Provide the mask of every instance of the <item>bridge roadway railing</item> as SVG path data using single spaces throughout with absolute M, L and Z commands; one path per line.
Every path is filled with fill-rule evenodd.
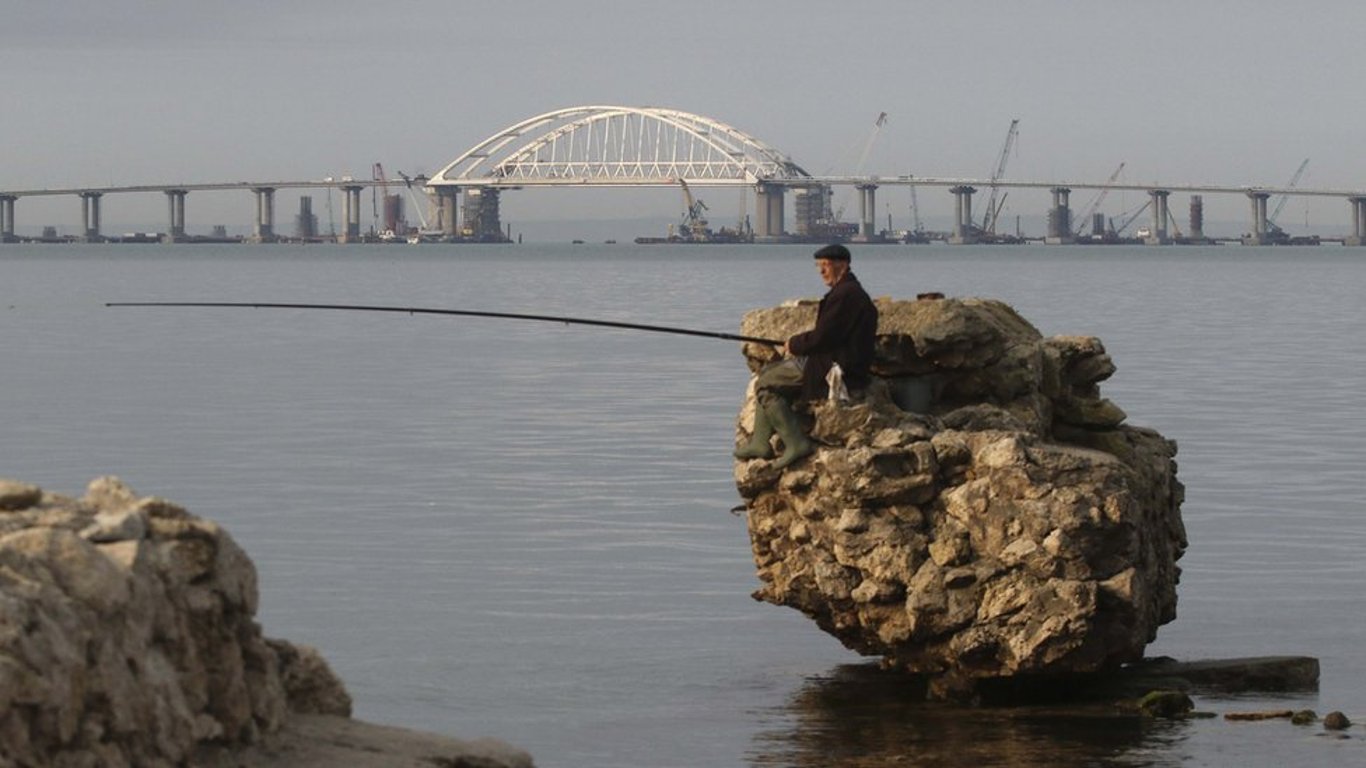
M 1068 195 L 1073 189 L 1139 191 L 1150 194 L 1153 224 L 1147 243 L 1157 245 L 1167 244 L 1167 197 L 1174 192 L 1190 193 L 1194 195 L 1217 194 L 1245 195 L 1251 202 L 1251 234 L 1244 238 L 1244 244 L 1257 245 L 1269 243 L 1269 223 L 1266 213 L 1267 199 L 1273 195 L 1343 198 L 1349 203 L 1352 217 L 1352 233 L 1344 238 L 1344 245 L 1366 246 L 1366 194 L 1358 190 L 1301 188 L 1284 186 L 1193 184 L 1140 184 L 1061 181 L 990 180 L 966 178 L 922 177 L 910 175 L 894 176 L 820 176 L 797 180 L 774 180 L 769 184 L 786 187 L 828 186 L 849 185 L 861 190 L 861 210 L 873 210 L 873 191 L 880 186 L 943 186 L 956 197 L 956 214 L 950 243 L 966 244 L 975 241 L 971 213 L 971 196 L 980 188 L 1049 189 L 1054 195 L 1054 205 L 1049 214 L 1050 222 L 1071 222 Z M 1052 224 L 1046 241 L 1060 243 L 1071 242 L 1071 235 Z M 871 222 L 864 221 L 860 230 L 870 226 Z
M 1076 189 L 1142 191 L 1154 197 L 1154 232 L 1166 233 L 1165 202 L 1169 193 L 1244 195 L 1251 200 L 1252 235 L 1246 241 L 1253 245 L 1266 241 L 1266 199 L 1273 195 L 1343 198 L 1350 204 L 1353 232 L 1343 240 L 1347 245 L 1366 245 L 1366 190 L 1297 188 L 1284 186 L 1196 184 L 1145 184 L 934 177 L 874 176 L 820 176 L 762 179 L 756 182 L 740 179 L 685 179 L 689 185 L 700 187 L 753 186 L 760 210 L 758 234 L 777 240 L 783 235 L 783 190 L 853 185 L 860 192 L 860 234 L 867 237 L 873 231 L 874 193 L 879 186 L 942 187 L 958 196 L 958 212 L 952 242 L 971 242 L 971 196 L 978 188 L 1047 189 L 1054 192 L 1054 210 L 1049 215 L 1059 221 L 1070 221 L 1066 193 Z M 257 209 L 252 240 L 262 242 L 274 241 L 274 192 L 279 189 L 336 189 L 343 192 L 344 242 L 359 237 L 359 191 L 370 186 L 397 185 L 395 181 L 342 178 L 338 179 L 252 182 L 246 181 L 0 190 L 0 242 L 15 242 L 15 204 L 20 197 L 73 196 L 81 199 L 84 240 L 100 241 L 101 201 L 104 194 L 161 193 L 168 197 L 169 223 L 167 241 L 184 238 L 185 195 L 201 191 L 251 191 L 256 195 Z M 441 206 L 449 233 L 454 233 L 455 194 L 460 188 L 517 189 L 528 187 L 639 187 L 679 185 L 679 178 L 631 179 L 594 178 L 516 179 L 483 178 L 427 185 L 427 178 L 414 178 Z
M 252 191 L 256 197 L 256 212 L 252 240 L 256 242 L 268 242 L 278 239 L 274 229 L 274 192 L 279 189 L 336 189 L 343 192 L 344 240 L 353 240 L 359 236 L 359 191 L 367 187 L 397 185 L 397 181 L 343 178 L 337 179 L 251 182 L 245 181 L 231 182 L 123 185 L 91 187 L 43 188 L 0 191 L 0 242 L 15 242 L 15 204 L 20 197 L 76 196 L 82 200 L 83 239 L 88 242 L 100 241 L 101 199 L 105 194 L 139 193 L 164 193 L 168 199 L 169 224 L 165 241 L 174 242 L 185 238 L 185 198 L 190 191 Z

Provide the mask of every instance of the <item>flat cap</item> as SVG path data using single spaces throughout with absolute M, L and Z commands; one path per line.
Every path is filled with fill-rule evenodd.
M 825 246 L 818 250 L 814 254 L 814 258 L 842 261 L 851 261 L 851 256 L 850 252 L 844 245 L 836 243 Z

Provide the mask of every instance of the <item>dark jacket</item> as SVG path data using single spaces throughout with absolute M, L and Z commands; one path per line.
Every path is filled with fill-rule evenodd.
M 869 371 L 873 358 L 878 319 L 877 309 L 852 272 L 848 272 L 820 301 L 815 327 L 810 331 L 791 337 L 789 347 L 793 354 L 808 357 L 803 376 L 802 399 L 819 399 L 828 396 L 828 387 L 825 379 L 833 363 L 838 363 L 843 371 L 845 384 L 849 390 L 863 390 L 870 382 Z

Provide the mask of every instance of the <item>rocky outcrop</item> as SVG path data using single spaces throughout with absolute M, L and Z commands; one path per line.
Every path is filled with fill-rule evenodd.
M 352 700 L 316 649 L 265 638 L 254 618 L 258 602 L 256 570 L 246 555 L 220 526 L 161 498 L 140 498 L 114 477 L 94 480 L 80 500 L 48 493 L 33 485 L 0 479 L 0 764 L 28 766 L 163 766 L 204 764 L 204 754 L 235 755 L 250 747 L 259 751 L 286 732 L 292 718 L 305 714 L 348 723 Z M 527 756 L 506 749 L 507 760 L 482 765 L 531 765 Z M 266 764 L 235 760 L 232 765 Z
M 760 582 L 755 598 L 798 609 L 855 651 L 930 677 L 934 696 L 967 696 L 981 680 L 1092 672 L 1139 659 L 1160 625 L 1175 618 L 1177 565 L 1187 543 L 1179 511 L 1183 490 L 1175 475 L 1175 444 L 1152 430 L 1127 426 L 1123 410 L 1100 395 L 1099 384 L 1116 371 L 1100 340 L 1089 337 L 1045 337 L 1006 304 L 980 299 L 881 300 L 875 385 L 856 403 L 814 403 L 808 416 L 817 453 L 779 473 L 765 459 L 736 462 L 736 485 L 746 503 L 748 526 Z M 815 305 L 799 303 L 751 312 L 743 319 L 743 334 L 784 339 L 813 325 Z M 744 351 L 753 372 L 773 359 L 773 349 L 748 343 Z M 739 417 L 742 439 L 753 421 L 752 391 Z

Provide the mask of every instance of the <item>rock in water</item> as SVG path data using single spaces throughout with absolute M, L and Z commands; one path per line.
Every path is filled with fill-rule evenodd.
M 1152 430 L 1124 425 L 1125 412 L 1099 394 L 1099 384 L 1116 370 L 1098 338 L 1063 336 L 1046 338 L 1004 302 L 976 299 L 935 299 L 910 302 L 881 300 L 874 384 L 861 403 L 816 403 L 808 416 L 817 453 L 779 472 L 766 460 L 737 461 L 735 469 L 761 585 L 755 599 L 797 608 L 851 649 L 929 678 L 932 696 L 968 696 L 982 680 L 1094 672 L 1138 660 L 1160 625 L 1176 618 L 1177 561 L 1188 544 L 1179 511 L 1184 489 L 1176 478 L 1176 444 Z M 808 303 L 751 311 L 741 324 L 744 335 L 780 339 L 812 327 L 816 306 Z M 750 370 L 757 371 L 776 354 L 769 346 L 746 344 Z M 743 440 L 753 422 L 753 387 L 738 419 Z
M 351 700 L 343 685 L 315 649 L 264 637 L 255 619 L 258 600 L 256 570 L 246 555 L 220 526 L 158 497 L 140 498 L 114 477 L 94 480 L 81 500 L 45 493 L 38 487 L 0 479 L 0 766 L 134 766 L 225 765 L 254 767 L 333 765 L 376 766 L 427 764 L 438 765 L 531 766 L 530 757 L 500 744 L 460 743 L 419 734 L 400 735 L 350 720 Z M 350 744 L 356 753 L 336 758 Z
M 0 762 L 27 765 L 169 765 L 184 762 L 200 742 L 247 744 L 280 727 L 288 708 L 276 657 L 254 620 L 258 600 L 256 573 L 248 557 L 220 527 L 160 498 L 140 498 L 113 477 L 92 481 L 83 500 L 32 492 L 0 514 L 0 655 Z

